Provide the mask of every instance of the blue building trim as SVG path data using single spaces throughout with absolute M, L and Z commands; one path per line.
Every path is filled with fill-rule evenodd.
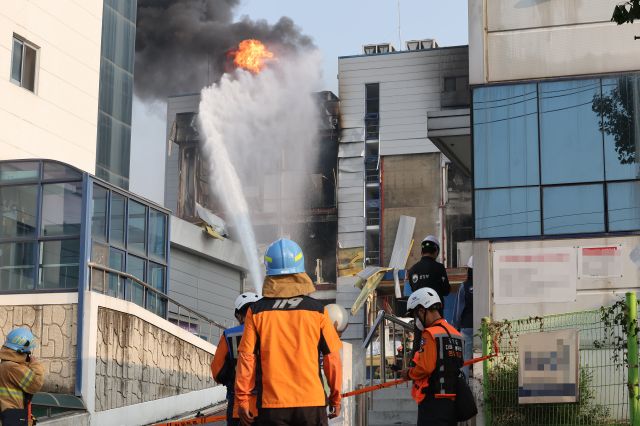
M 90 259 L 91 247 L 91 203 L 93 191 L 92 181 L 86 173 L 83 174 L 82 209 L 81 235 L 80 238 L 80 266 L 78 287 L 77 322 L 76 371 L 76 375 L 75 392 L 76 396 L 82 396 L 83 374 L 83 351 L 84 313 L 85 307 L 84 298 L 85 292 L 89 290 L 89 276 L 88 263 Z

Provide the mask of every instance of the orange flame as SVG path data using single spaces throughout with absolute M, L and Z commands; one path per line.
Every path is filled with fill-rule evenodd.
M 234 64 L 238 67 L 245 69 L 255 74 L 259 73 L 264 68 L 267 60 L 274 58 L 274 54 L 266 48 L 266 47 L 261 41 L 253 39 L 247 39 L 240 42 L 238 50 L 233 52 L 234 60 Z

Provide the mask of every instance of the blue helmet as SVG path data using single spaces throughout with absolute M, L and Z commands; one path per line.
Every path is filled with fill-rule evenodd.
M 6 347 L 20 353 L 31 353 L 35 346 L 35 337 L 29 329 L 25 328 L 16 328 L 9 332 L 7 336 L 4 345 Z
M 298 244 L 288 239 L 283 238 L 276 241 L 269 246 L 265 254 L 264 258 L 266 269 L 266 275 L 269 276 L 290 274 L 303 273 L 305 272 L 303 252 Z

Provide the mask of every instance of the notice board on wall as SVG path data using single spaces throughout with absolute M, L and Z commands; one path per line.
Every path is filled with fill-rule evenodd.
M 576 300 L 577 273 L 576 260 L 576 251 L 574 247 L 560 247 L 556 248 L 541 248 L 506 250 L 495 250 L 493 254 L 493 269 L 494 303 L 499 304 L 511 304 L 552 302 L 572 302 Z
M 621 246 L 617 245 L 612 246 L 578 247 L 578 274 L 580 278 L 618 278 L 623 276 L 623 262 Z

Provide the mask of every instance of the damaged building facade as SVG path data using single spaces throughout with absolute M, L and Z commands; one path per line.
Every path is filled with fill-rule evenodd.
M 465 264 L 468 257 L 458 255 L 458 242 L 472 240 L 471 182 L 469 170 L 456 166 L 428 137 L 428 114 L 457 111 L 469 107 L 468 64 L 468 46 L 439 47 L 434 40 L 407 41 L 406 50 L 396 51 L 389 43 L 364 46 L 362 54 L 339 58 L 339 87 L 341 127 L 338 160 L 338 269 L 337 303 L 350 307 L 361 291 L 353 285 L 359 279 L 353 275 L 367 266 L 389 266 L 402 216 L 415 217 L 415 225 L 402 246 L 411 247 L 406 263 L 407 267 L 420 259 L 420 243 L 427 234 L 436 235 L 442 244 L 441 259 L 449 268 Z M 376 290 L 377 304 L 368 308 L 369 314 L 383 308 L 402 314 L 404 310 L 402 299 L 394 296 L 394 281 L 386 276 Z M 361 341 L 372 318 L 361 308 L 350 320 L 350 326 L 343 335 L 345 340 Z M 404 271 L 400 271 L 400 285 L 404 277 Z
M 302 172 L 287 169 L 287 164 L 296 164 L 296 158 L 287 158 L 284 152 L 281 166 L 265 165 L 263 179 L 257 184 L 244 186 L 247 202 L 251 207 L 251 219 L 259 249 L 264 250 L 268 244 L 285 234 L 300 244 L 305 253 L 306 269 L 318 288 L 318 297 L 335 301 L 337 226 L 338 222 L 336 189 L 339 124 L 338 99 L 331 91 L 315 93 L 320 118 L 316 136 L 317 156 L 310 170 Z M 165 189 L 165 206 L 186 222 L 208 226 L 215 235 L 223 237 L 234 232 L 224 220 L 225 213 L 210 186 L 209 167 L 198 126 L 198 109 L 200 94 L 169 97 L 168 101 L 167 118 L 168 145 L 167 149 Z M 282 206 L 292 201 L 284 198 L 291 181 L 301 186 L 305 197 L 304 201 L 305 209 L 297 209 L 295 217 L 286 217 L 288 224 L 284 227 Z

